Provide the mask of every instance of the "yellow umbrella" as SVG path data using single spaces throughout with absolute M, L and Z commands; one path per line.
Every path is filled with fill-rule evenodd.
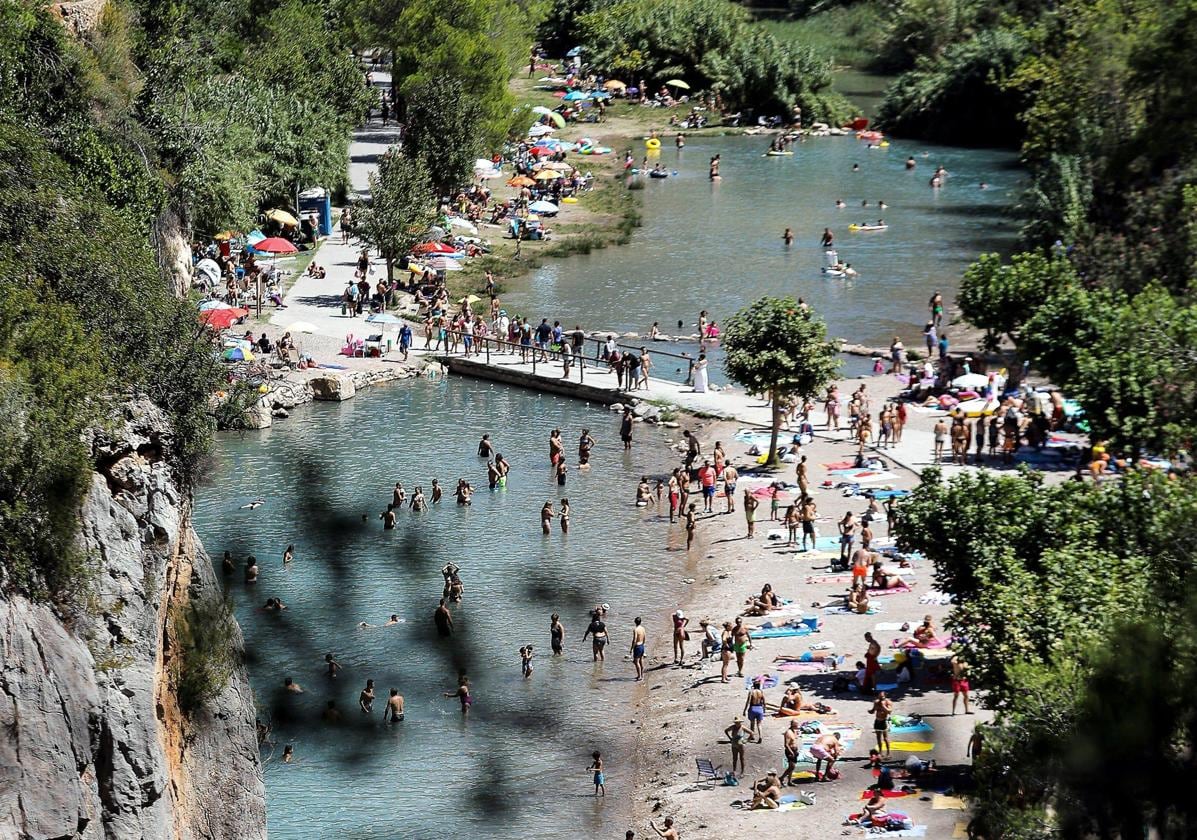
M 539 172 L 535 175 L 535 179 L 543 181 L 546 180 L 554 180 L 562 177 L 561 173 L 550 169 L 546 169 Z
M 479 302 L 481 298 L 473 294 L 467 296 L 460 299 L 458 303 L 467 303 L 471 304 Z
M 271 209 L 264 214 L 266 218 L 288 227 L 293 227 L 298 226 L 299 222 L 292 214 L 280 209 Z
M 613 90 L 617 89 L 622 90 L 627 88 L 627 84 L 621 81 L 615 80 L 610 80 L 604 83 L 604 88 L 608 90 Z
M 685 90 L 690 90 L 690 85 L 684 81 L 679 79 L 673 79 L 665 82 L 666 85 Z

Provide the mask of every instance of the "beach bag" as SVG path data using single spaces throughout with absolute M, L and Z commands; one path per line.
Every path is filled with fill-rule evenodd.
M 797 796 L 797 801 L 802 804 L 813 806 L 816 804 L 816 794 L 812 791 L 800 791 Z
M 738 786 L 738 780 L 736 776 L 731 771 L 725 774 L 723 782 L 724 786 Z

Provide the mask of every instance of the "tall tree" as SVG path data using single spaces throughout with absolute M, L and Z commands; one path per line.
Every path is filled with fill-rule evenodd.
M 778 465 L 777 444 L 785 402 L 792 398 L 802 399 L 816 395 L 834 376 L 838 369 L 837 346 L 827 341 L 825 324 L 807 308 L 801 306 L 792 298 L 763 297 L 735 314 L 726 324 L 723 340 L 725 370 L 732 379 L 753 393 L 768 395 L 772 406 L 772 433 L 767 465 Z
M 448 195 L 470 181 L 474 161 L 482 150 L 483 110 L 459 80 L 446 75 L 421 82 L 409 90 L 406 129 L 403 142 L 405 154 L 421 159 L 439 196 Z
M 434 214 L 434 196 L 423 160 L 418 157 L 391 152 L 380 159 L 377 173 L 370 175 L 370 204 L 355 208 L 354 226 L 362 239 L 379 250 L 386 262 L 388 281 L 392 276 L 394 262 L 409 251 L 425 234 Z

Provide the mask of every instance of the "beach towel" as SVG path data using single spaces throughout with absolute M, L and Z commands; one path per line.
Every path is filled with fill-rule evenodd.
M 783 712 L 776 712 L 771 716 L 776 717 L 795 718 L 799 720 L 820 720 L 825 717 L 838 715 L 837 711 L 833 709 L 825 712 L 805 711 L 796 711 L 790 710 Z M 813 758 L 811 760 L 813 764 Z
M 920 596 L 919 603 L 926 604 L 947 605 L 952 603 L 952 596 L 939 590 L 931 590 Z
M 845 583 L 851 583 L 852 576 L 850 572 L 844 573 L 823 574 L 815 575 L 808 575 L 804 581 L 808 584 Z
M 932 795 L 932 810 L 967 810 L 967 805 L 964 799 L 960 797 L 937 793 Z
M 878 500 L 883 500 L 891 498 L 901 498 L 909 495 L 910 491 L 905 490 L 883 489 L 869 490 L 869 495 Z
M 853 610 L 847 607 L 826 607 L 823 612 L 828 615 L 855 615 L 860 614 Z M 869 615 L 878 614 L 882 610 L 878 607 L 870 605 L 864 614 Z
M 918 794 L 916 791 L 884 790 L 880 792 L 883 798 L 902 798 Z M 860 796 L 860 800 L 867 801 L 871 799 L 875 792 L 870 789 L 865 789 Z
M 765 809 L 768 810 L 774 810 L 778 812 L 785 812 L 805 809 L 809 806 L 799 801 L 797 795 L 785 795 L 780 798 L 778 809 Z M 798 776 L 795 772 L 794 776 Z
M 870 597 L 878 597 L 911 592 L 913 590 L 908 586 L 900 586 L 886 589 L 879 589 L 869 588 L 868 593 Z
M 919 649 L 940 649 L 949 647 L 952 641 L 951 637 L 941 637 L 932 639 L 921 646 L 912 640 L 906 640 L 896 639 L 891 642 L 890 648 Z
M 776 687 L 778 683 L 778 676 L 774 674 L 762 674 L 754 676 L 747 676 L 744 678 L 746 690 L 754 687 L 753 682 L 760 679 L 762 689 L 770 689 Z
M 841 461 L 825 464 L 823 464 L 823 467 L 830 471 L 839 470 L 849 470 L 855 468 L 854 462 L 848 461 Z
M 929 752 L 934 749 L 935 744 L 931 742 L 907 741 L 893 741 L 890 745 L 891 749 L 909 752 Z
M 884 482 L 897 480 L 899 476 L 891 471 L 873 471 L 871 472 L 865 472 L 845 477 L 852 483 L 859 484 Z
M 933 729 L 930 725 L 923 722 L 904 725 L 891 725 L 891 735 L 912 736 L 931 733 Z
M 968 836 L 968 823 L 964 821 L 957 821 L 955 824 L 952 835 L 953 840 L 967 840 Z
M 836 664 L 836 660 L 827 659 L 829 660 L 797 662 L 782 662 L 775 665 L 779 671 L 793 671 L 805 673 L 820 673 L 827 671 L 835 670 Z
M 783 638 L 787 637 L 806 636 L 813 632 L 809 626 L 803 625 L 798 626 L 792 626 L 758 629 L 751 630 L 752 638 L 757 639 Z

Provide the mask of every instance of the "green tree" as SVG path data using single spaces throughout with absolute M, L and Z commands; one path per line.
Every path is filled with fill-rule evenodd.
M 777 444 L 785 402 L 792 398 L 801 399 L 814 396 L 831 381 L 838 369 L 838 347 L 827 341 L 825 324 L 807 308 L 802 307 L 792 298 L 764 297 L 736 313 L 726 324 L 723 338 L 724 366 L 729 377 L 752 393 L 768 395 L 772 406 L 772 432 L 768 460 L 768 466 L 777 467 Z
M 1002 335 L 1010 336 L 1017 344 L 1021 327 L 1058 288 L 1078 283 L 1071 263 L 1061 255 L 1046 257 L 1036 253 L 1018 253 L 1006 265 L 997 253 L 982 254 L 965 272 L 957 300 L 963 315 L 969 322 L 987 330 L 986 343 L 991 349 L 998 349 Z
M 392 277 L 394 262 L 405 254 L 423 238 L 434 215 L 434 194 L 422 159 L 412 156 L 390 153 L 379 160 L 378 172 L 370 175 L 370 203 L 355 208 L 354 221 L 356 230 L 362 240 L 379 249 L 386 262 L 388 280 Z
M 406 127 L 403 144 L 404 154 L 421 159 L 439 197 L 450 196 L 459 188 L 470 181 L 474 163 L 482 149 L 482 125 L 484 113 L 477 101 L 468 95 L 461 81 L 450 77 L 439 77 L 420 82 L 409 89 Z

